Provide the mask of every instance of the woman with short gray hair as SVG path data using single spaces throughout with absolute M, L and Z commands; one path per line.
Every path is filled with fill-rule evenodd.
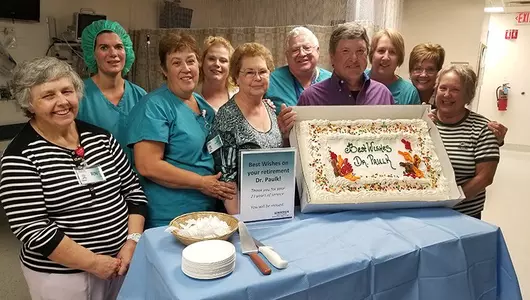
M 16 100 L 30 119 L 21 131 L 8 146 L 1 160 L 0 187 L 0 200 L 5 211 L 12 231 L 22 244 L 20 256 L 21 267 L 33 299 L 115 299 L 117 295 L 140 235 L 143 231 L 147 200 L 119 144 L 107 131 L 75 119 L 83 89 L 83 82 L 68 64 L 52 57 L 42 57 L 22 64 L 16 68 L 11 86 Z
M 465 195 L 465 199 L 453 208 L 458 211 L 476 218 L 480 219 L 486 198 L 485 189 L 492 183 L 500 157 L 499 150 L 499 145 L 494 134 L 488 127 L 489 120 L 483 116 L 469 110 L 465 107 L 474 99 L 477 82 L 477 75 L 469 66 L 457 65 L 451 65 L 442 69 L 438 74 L 436 82 L 436 117 L 434 121 L 438 129 L 455 173 L 457 184 L 461 186 Z

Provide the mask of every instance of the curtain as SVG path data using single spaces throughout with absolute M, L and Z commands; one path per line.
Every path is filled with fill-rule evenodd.
M 319 66 L 331 70 L 328 52 L 329 39 L 334 25 L 349 21 L 357 21 L 364 25 L 370 38 L 377 31 L 383 28 L 400 28 L 403 0 L 250 0 L 182 0 L 176 5 L 193 11 L 192 28 L 164 29 L 150 29 L 134 30 L 130 32 L 137 58 L 130 74 L 131 80 L 150 91 L 160 86 L 164 82 L 160 68 L 160 62 L 158 56 L 158 42 L 167 31 L 184 31 L 195 37 L 199 46 L 202 46 L 203 40 L 210 35 L 222 36 L 228 39 L 234 47 L 245 42 L 258 42 L 266 46 L 271 51 L 276 67 L 285 65 L 284 44 L 286 34 L 296 26 L 307 24 L 314 25 L 304 25 L 314 32 L 320 42 L 320 55 Z M 160 12 L 164 14 L 164 7 L 168 4 L 164 0 L 160 0 Z M 147 45 L 148 35 L 151 45 Z
M 187 29 L 150 29 L 134 30 L 130 32 L 133 43 L 136 56 L 136 60 L 130 73 L 130 79 L 147 90 L 151 91 L 159 87 L 164 81 L 160 67 L 160 60 L 158 54 L 158 45 L 161 38 L 168 32 L 186 32 L 193 36 L 201 48 L 204 39 L 210 35 L 217 36 L 222 36 L 228 39 L 234 47 L 245 42 L 257 42 L 262 44 L 270 50 L 273 56 L 276 67 L 284 66 L 286 62 L 284 51 L 285 38 L 288 32 L 296 26 L 279 26 L 277 27 L 249 27 L 227 28 Z M 308 25 L 307 27 L 314 32 L 318 39 L 320 44 L 320 55 L 319 66 L 329 70 L 331 69 L 328 52 L 328 48 L 329 40 L 333 27 L 327 26 Z M 150 44 L 147 43 L 149 37 Z
M 347 0 L 346 7 L 346 21 L 357 21 L 364 25 L 370 38 L 375 32 L 385 28 L 391 28 L 399 30 L 401 26 L 402 13 L 403 9 L 403 0 Z
M 179 5 L 193 10 L 193 14 L 192 27 L 196 28 L 233 27 L 251 27 L 256 26 L 263 27 L 284 26 L 310 24 L 328 26 L 332 25 L 332 21 L 345 20 L 346 4 L 348 0 L 231 0 L 181 0 Z M 160 10 L 164 9 L 161 3 Z

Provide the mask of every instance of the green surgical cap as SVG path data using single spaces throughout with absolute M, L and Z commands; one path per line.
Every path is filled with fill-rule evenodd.
M 130 70 L 135 59 L 135 56 L 131 39 L 125 29 L 117 22 L 106 20 L 100 20 L 94 22 L 83 30 L 81 38 L 81 44 L 83 52 L 84 60 L 88 68 L 91 73 L 97 73 L 98 69 L 95 57 L 95 52 L 96 38 L 101 32 L 110 31 L 118 35 L 123 43 L 125 51 L 125 64 L 121 75 L 126 75 Z

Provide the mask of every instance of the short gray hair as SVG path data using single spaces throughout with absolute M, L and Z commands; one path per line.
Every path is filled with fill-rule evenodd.
M 369 48 L 369 39 L 366 31 L 364 27 L 360 23 L 356 22 L 349 22 L 338 25 L 333 31 L 330 38 L 329 45 L 329 54 L 334 55 L 338 44 L 340 40 L 349 39 L 362 39 L 365 41 L 367 49 Z
M 83 81 L 70 65 L 54 57 L 40 57 L 29 61 L 26 61 L 16 67 L 14 71 L 13 78 L 10 84 L 11 92 L 26 116 L 30 118 L 35 115 L 30 111 L 31 103 L 31 89 L 36 86 L 63 78 L 67 78 L 71 80 L 79 100 L 83 97 L 84 87 Z
M 305 35 L 306 36 L 313 42 L 314 46 L 319 47 L 319 43 L 318 39 L 314 33 L 312 31 L 305 27 L 301 26 L 297 27 L 296 27 L 289 32 L 286 37 L 285 42 L 285 50 L 288 50 L 290 45 L 290 40 L 301 35 Z
M 471 103 L 475 96 L 478 80 L 477 76 L 473 69 L 469 65 L 454 64 L 447 66 L 440 70 L 437 76 L 435 88 L 435 92 L 438 89 L 439 83 L 442 76 L 453 71 L 460 79 L 463 91 L 467 101 L 467 104 Z

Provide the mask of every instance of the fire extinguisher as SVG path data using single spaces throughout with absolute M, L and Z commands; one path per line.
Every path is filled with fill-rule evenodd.
M 497 87 L 496 91 L 497 105 L 499 111 L 506 111 L 507 109 L 508 99 L 508 95 L 510 87 L 509 87 L 508 83 L 506 83 L 502 85 L 498 87 Z

